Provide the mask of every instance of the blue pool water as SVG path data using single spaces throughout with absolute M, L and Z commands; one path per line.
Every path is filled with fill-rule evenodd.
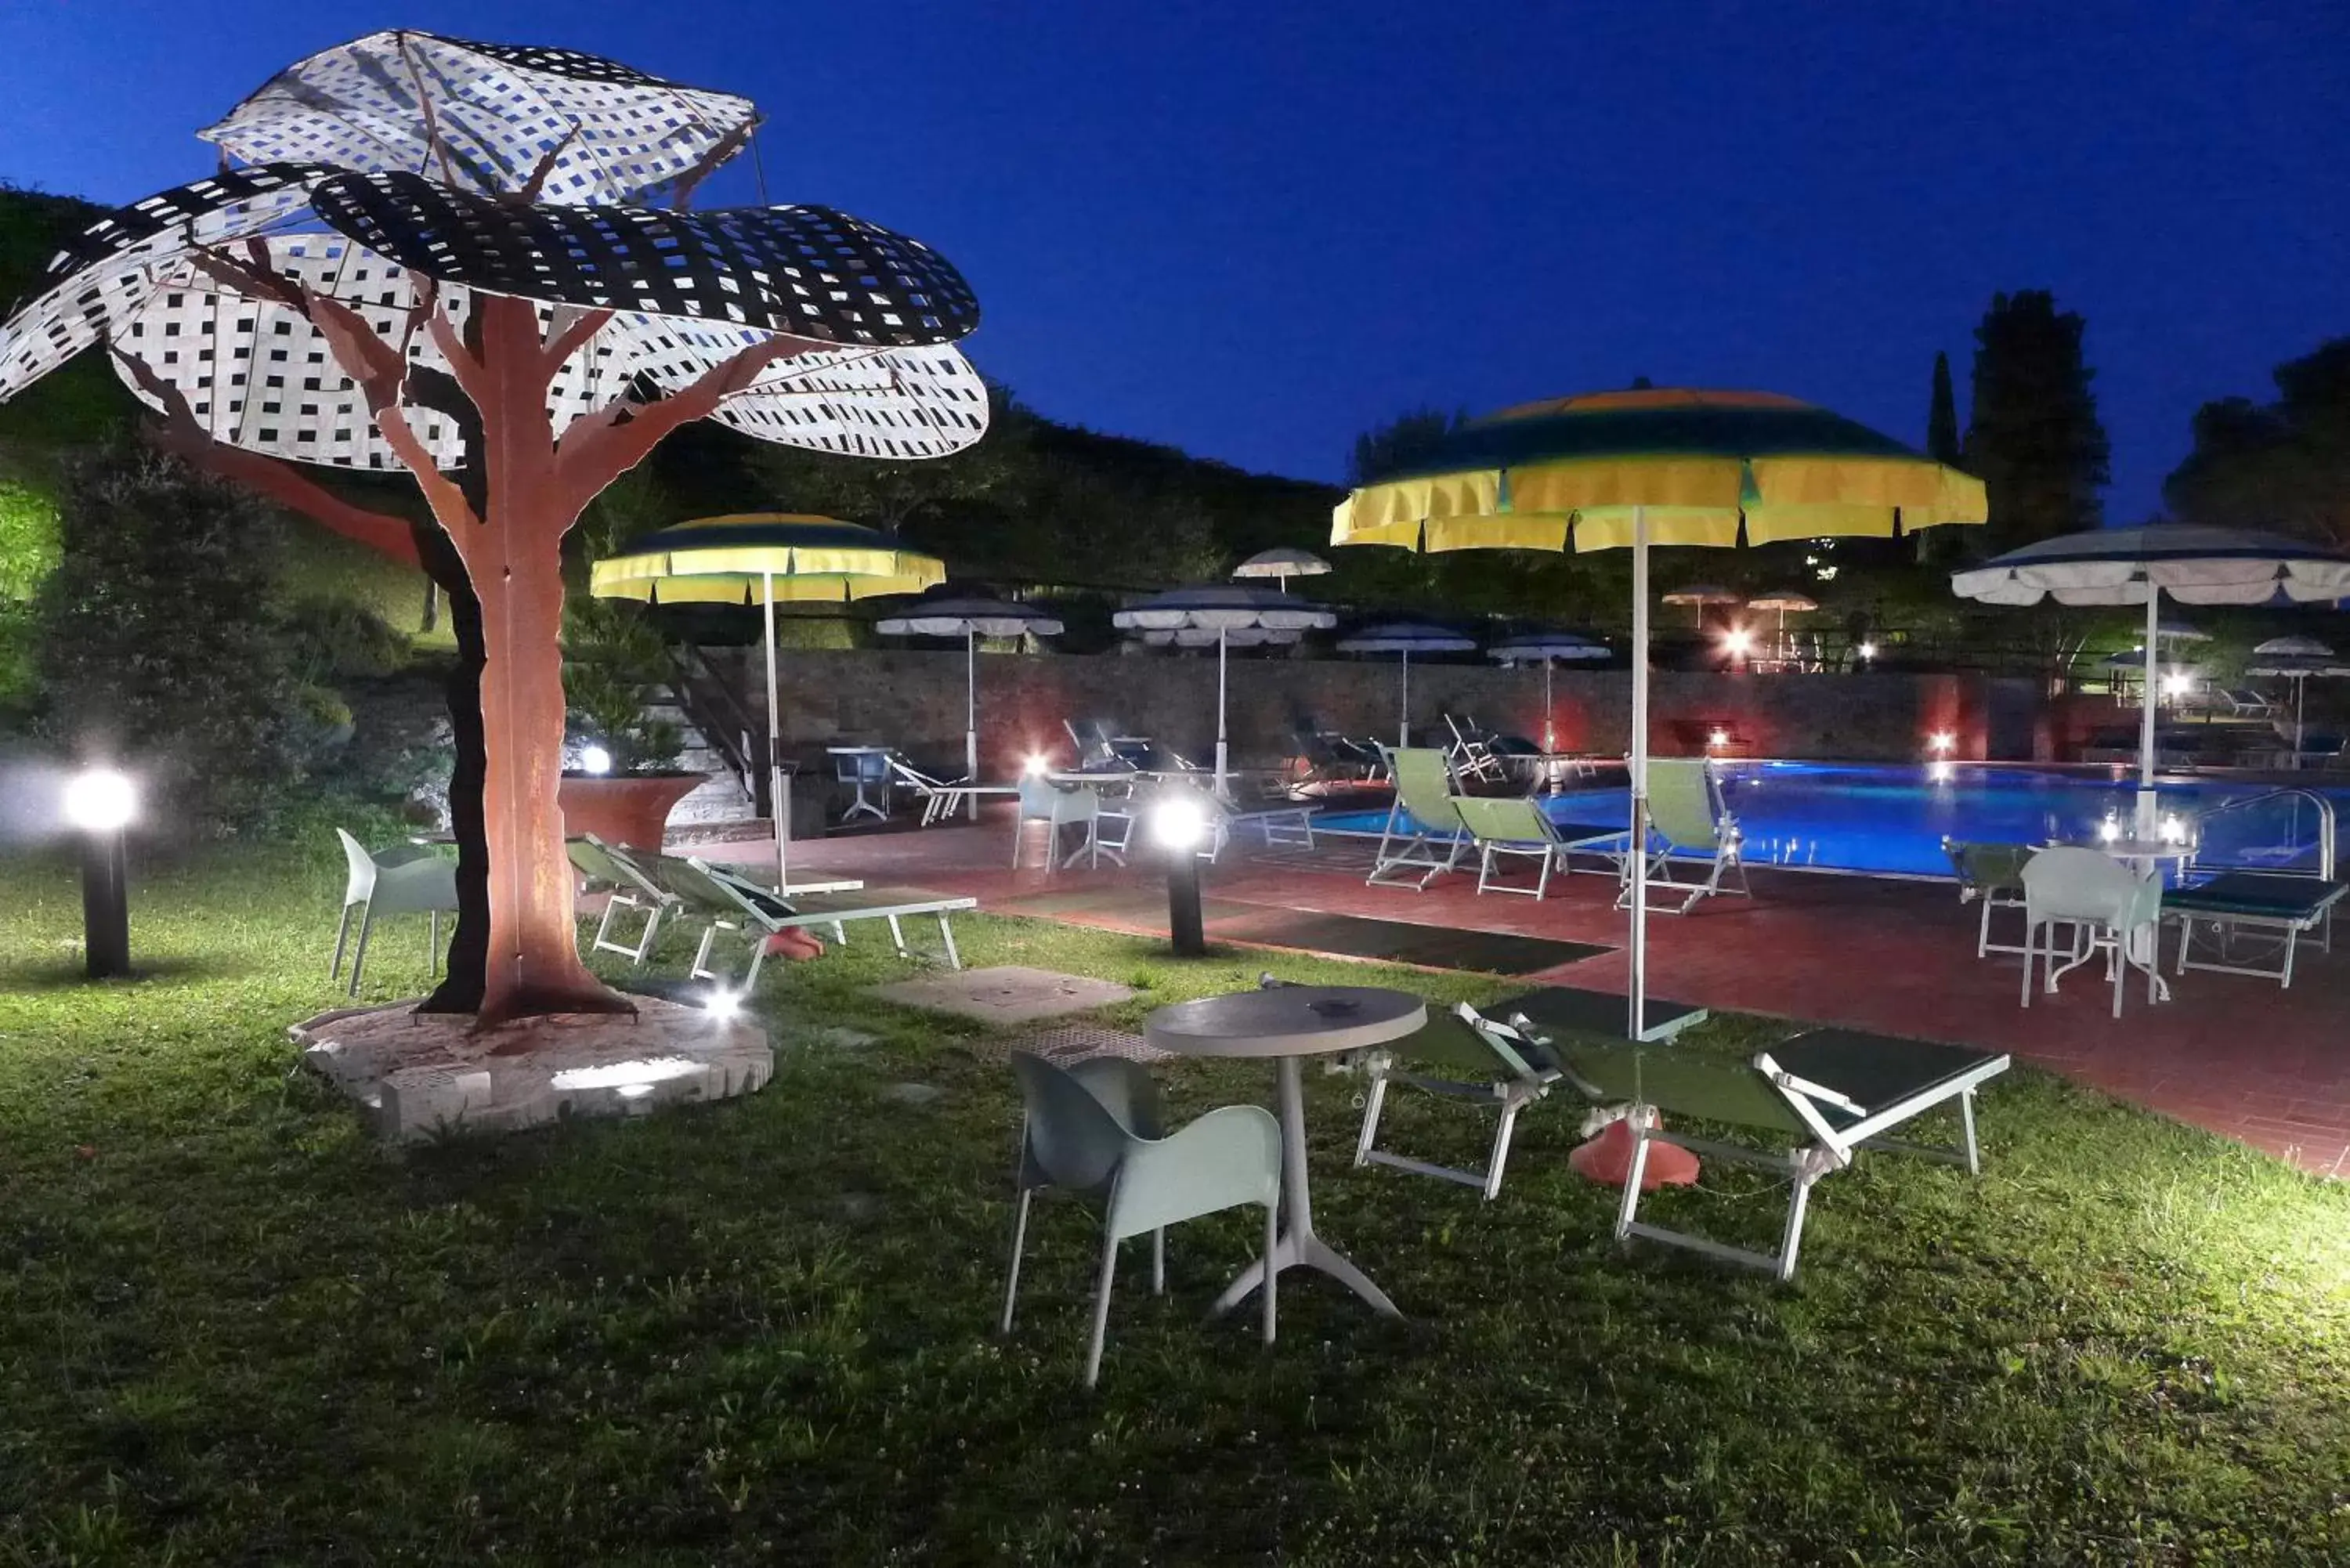
M 1882 874 L 1948 876 L 1950 867 L 1939 846 L 1943 837 L 2012 844 L 2092 838 L 2109 815 L 2126 824 L 2134 814 L 2135 775 L 1975 765 L 1892 766 L 1782 762 L 1720 763 L 1725 804 L 1741 823 L 1748 862 Z M 2158 788 L 2165 810 L 2195 823 L 2202 841 L 2197 861 L 2207 866 L 2280 864 L 2314 842 L 2314 811 L 2305 802 L 2274 801 L 2202 822 L 2204 815 L 2226 802 L 2268 794 L 2273 785 L 2215 780 L 2164 781 Z M 1614 824 L 1628 819 L 1628 791 L 1617 789 L 1570 791 L 1543 799 L 1545 811 L 1560 823 Z M 1378 833 L 1386 812 L 1324 812 L 1315 826 L 1331 832 Z M 2324 791 L 2345 826 L 2350 826 L 2350 789 L 2331 784 Z

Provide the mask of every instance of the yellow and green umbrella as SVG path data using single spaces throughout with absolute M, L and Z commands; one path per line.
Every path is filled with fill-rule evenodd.
M 770 794 L 776 826 L 777 889 L 787 892 L 788 794 L 778 735 L 778 693 L 775 606 L 779 603 L 835 603 L 920 592 L 944 581 L 946 568 L 939 558 L 902 548 L 874 529 L 828 517 L 789 514 L 742 514 L 690 521 L 640 537 L 624 553 L 592 563 L 590 590 L 595 597 L 630 598 L 656 604 L 730 604 L 763 607 Z
M 1933 525 L 1983 523 L 1987 511 L 1982 483 L 1857 423 L 1789 397 L 1752 391 L 1638 389 L 1527 403 L 1461 426 L 1413 463 L 1357 488 L 1334 511 L 1333 545 L 1380 544 L 1433 552 L 1488 548 L 1554 551 L 1633 548 L 1634 585 L 1631 844 L 1647 845 L 1648 554 L 1650 545 L 1726 546 L 1831 536 L 1896 536 Z M 1643 1034 L 1646 978 L 1646 857 L 1630 854 L 1630 1037 Z

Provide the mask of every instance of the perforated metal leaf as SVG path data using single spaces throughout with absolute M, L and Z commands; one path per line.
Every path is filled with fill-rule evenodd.
M 565 49 L 471 42 L 412 31 L 385 31 L 324 50 L 286 67 L 200 135 L 248 161 L 310 161 L 358 171 L 421 172 L 484 192 L 520 191 L 544 157 L 555 155 L 540 198 L 560 203 L 625 202 L 674 180 L 758 118 L 744 98 L 668 82 L 613 61 Z
M 546 302 L 720 321 L 829 341 L 901 347 L 952 341 L 977 326 L 977 304 L 958 272 L 925 245 L 826 207 L 773 207 L 681 213 L 633 208 L 523 204 L 472 195 L 411 174 L 338 175 L 314 189 L 315 209 L 328 225 L 381 255 L 445 282 Z
M 309 185 L 329 171 L 314 165 L 283 164 L 226 172 L 161 192 L 106 215 L 52 258 L 47 273 L 60 281 L 28 303 L 0 328 L 0 400 L 12 396 L 127 323 L 145 304 L 158 271 L 172 271 L 197 247 L 225 244 L 308 221 Z

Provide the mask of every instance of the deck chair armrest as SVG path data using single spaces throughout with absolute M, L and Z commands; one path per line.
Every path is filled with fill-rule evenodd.
M 1775 1068 L 1767 1074 L 1782 1090 L 1832 1106 L 1856 1117 L 1866 1117 L 1869 1113 L 1865 1106 L 1835 1090 Z

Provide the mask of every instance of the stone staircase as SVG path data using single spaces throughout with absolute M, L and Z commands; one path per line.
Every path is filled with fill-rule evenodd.
M 747 821 L 754 817 L 754 803 L 733 772 L 725 755 L 712 744 L 671 692 L 663 688 L 660 695 L 647 701 L 646 711 L 650 718 L 675 724 L 684 739 L 678 766 L 708 774 L 708 780 L 682 799 L 669 818 L 673 826 L 702 826 L 713 823 Z

